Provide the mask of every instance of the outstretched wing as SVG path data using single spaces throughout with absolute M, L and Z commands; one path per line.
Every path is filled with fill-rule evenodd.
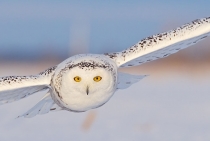
M 34 76 L 12 76 L 0 77 L 0 104 L 2 104 L 12 102 L 26 97 L 40 91 L 44 90 L 49 89 L 48 85 L 50 84 L 51 77 L 53 74 L 56 67 L 53 67 L 46 70 L 38 75 Z
M 133 84 L 136 83 L 148 75 L 134 75 L 120 72 L 118 74 L 118 80 L 117 89 L 125 89 L 129 87 Z
M 148 37 L 142 40 L 136 44 L 129 48 L 120 52 L 114 53 L 110 53 L 104 54 L 115 61 L 118 67 L 126 67 L 139 65 L 148 62 L 161 58 L 167 57 L 171 54 L 178 52 L 180 50 L 190 46 L 204 39 L 208 36 L 210 35 L 210 17 L 206 18 L 204 18 L 192 21 L 192 22 L 179 27 L 173 30 Z
M 45 114 L 51 111 L 58 111 L 63 109 L 57 105 L 51 97 L 50 93 L 48 92 L 37 104 L 25 113 L 22 115 L 17 117 L 20 117 L 31 118 L 37 115 L 40 115 Z

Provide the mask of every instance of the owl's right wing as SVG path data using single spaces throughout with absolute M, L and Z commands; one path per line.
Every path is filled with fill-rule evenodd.
M 51 80 L 52 75 L 53 75 L 56 68 L 57 67 L 52 67 L 37 75 L 31 76 L 12 76 L 0 77 L 0 104 L 8 103 L 11 102 L 19 100 L 28 96 L 34 94 L 43 90 L 49 89 L 49 85 Z

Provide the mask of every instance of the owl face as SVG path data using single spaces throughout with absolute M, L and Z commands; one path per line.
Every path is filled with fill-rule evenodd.
M 76 65 L 68 67 L 68 70 L 64 73 L 62 74 L 61 83 L 59 93 L 59 97 L 57 97 L 62 105 L 68 109 L 72 111 L 85 111 L 94 108 L 96 108 L 102 105 L 108 101 L 116 90 L 117 80 L 117 69 L 113 65 L 98 61 L 98 63 L 97 64 L 92 61 L 80 60 L 82 61 L 73 64 L 77 64 Z
M 69 71 L 63 78 L 63 81 L 69 83 L 62 84 L 64 89 L 68 89 L 69 92 L 76 92 L 80 94 L 78 95 L 83 95 L 86 97 L 93 95 L 99 92 L 100 91 L 109 92 L 114 83 L 114 79 L 111 73 L 105 69 L 99 68 L 88 70 L 82 69 L 77 67 L 70 70 Z

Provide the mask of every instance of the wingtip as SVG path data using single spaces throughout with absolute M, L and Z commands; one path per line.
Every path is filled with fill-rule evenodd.
M 27 113 L 20 115 L 14 119 L 25 118 L 30 118 L 35 117 L 33 115 L 29 115 L 29 113 L 25 114 Z
M 23 117 L 23 115 L 21 115 L 17 117 L 14 119 L 18 119 Z

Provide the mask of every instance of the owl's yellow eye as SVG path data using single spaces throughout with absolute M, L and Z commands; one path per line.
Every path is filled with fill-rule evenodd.
M 101 76 L 97 76 L 92 79 L 97 82 L 98 82 L 102 80 L 102 77 Z
M 75 78 L 74 76 L 74 81 L 79 82 L 81 81 L 81 77 L 77 76 Z

